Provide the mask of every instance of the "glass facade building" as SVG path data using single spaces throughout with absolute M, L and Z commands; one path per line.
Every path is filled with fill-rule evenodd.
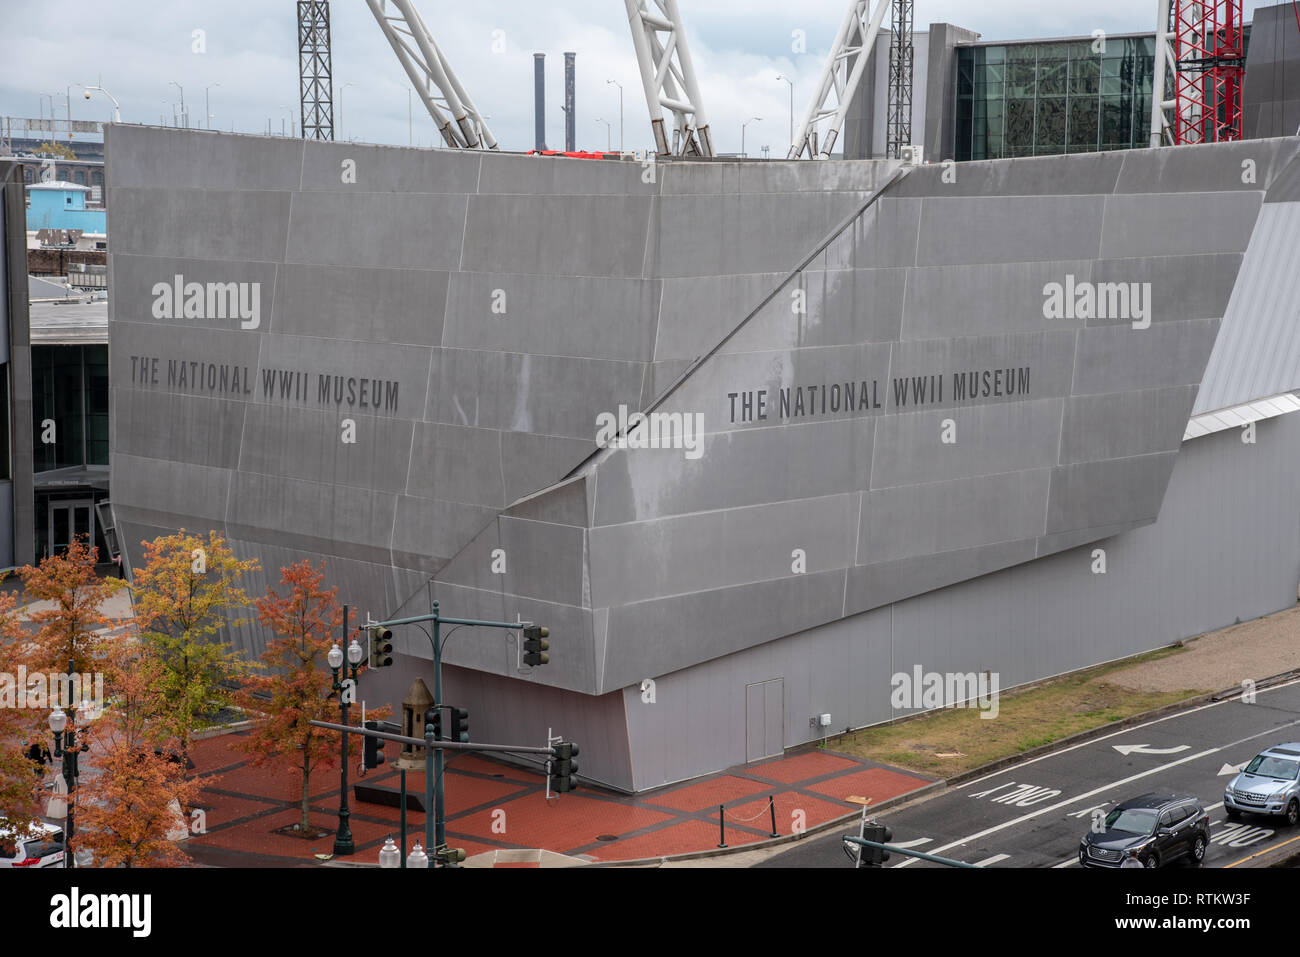
M 1146 146 L 1149 140 L 1155 36 L 1107 37 L 1103 53 L 1093 39 L 962 46 L 957 49 L 955 159 L 960 161 L 1126 149 Z
M 86 535 L 100 550 L 101 562 L 107 553 L 101 532 L 93 515 L 94 505 L 107 498 L 107 467 L 109 463 L 107 346 L 102 344 L 78 345 L 40 345 L 32 347 L 33 458 L 34 462 L 36 556 L 59 553 L 76 537 Z

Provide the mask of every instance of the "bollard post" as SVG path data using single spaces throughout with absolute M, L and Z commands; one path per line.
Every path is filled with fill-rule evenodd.
M 725 829 L 724 810 L 723 805 L 719 805 L 719 815 L 720 841 L 717 847 L 720 848 L 726 848 L 727 846 L 725 842 Z
M 401 861 L 400 867 L 406 869 L 407 847 L 407 794 L 406 771 L 404 767 L 401 771 L 401 794 L 400 817 Z
M 771 814 L 771 832 L 770 837 L 777 838 L 779 835 L 777 831 L 775 815 L 774 796 L 769 795 L 769 803 Z

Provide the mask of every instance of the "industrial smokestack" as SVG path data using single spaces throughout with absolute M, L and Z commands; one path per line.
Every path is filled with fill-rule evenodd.
M 565 52 L 565 103 L 566 125 L 566 150 L 570 152 L 576 151 L 575 78 L 575 67 L 576 53 Z
M 539 151 L 545 151 L 546 127 L 545 86 L 545 64 L 546 54 L 535 52 L 535 149 Z

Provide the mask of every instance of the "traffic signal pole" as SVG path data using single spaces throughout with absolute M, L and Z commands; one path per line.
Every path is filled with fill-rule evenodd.
M 422 739 L 363 727 L 359 729 L 349 725 L 313 720 L 309 724 L 314 727 L 400 743 L 426 749 L 426 780 L 425 791 L 426 809 L 433 803 L 434 785 L 433 768 L 442 766 L 442 760 L 444 750 L 461 751 L 496 752 L 545 755 L 552 758 L 556 756 L 556 748 L 545 747 L 466 743 L 439 740 L 435 738 L 431 724 L 426 724 L 425 735 Z M 426 810 L 426 846 L 435 837 L 434 825 Z M 430 857 L 430 867 L 436 856 L 431 853 Z M 442 845 L 435 845 L 433 849 L 438 850 Z M 441 779 L 436 783 L 441 787 Z
M 431 639 L 434 669 L 434 708 L 442 708 L 441 651 L 441 624 L 511 629 L 521 631 L 532 623 L 516 622 L 503 622 L 445 617 L 441 615 L 439 600 L 433 600 L 430 614 L 407 618 L 367 623 L 368 628 L 377 626 L 390 627 L 399 625 L 432 623 Z M 426 807 L 434 806 L 434 830 L 429 834 L 429 822 L 426 816 L 426 843 L 430 849 L 439 850 L 445 846 L 445 825 L 443 776 L 445 764 L 443 748 L 426 746 Z M 440 735 L 436 735 L 432 724 L 426 722 L 425 733 L 426 742 L 440 741 Z
M 845 835 L 841 840 L 846 844 L 855 844 L 863 848 L 875 848 L 887 852 L 895 853 L 914 858 L 954 867 L 976 869 L 975 865 L 964 862 L 928 854 L 910 849 Z

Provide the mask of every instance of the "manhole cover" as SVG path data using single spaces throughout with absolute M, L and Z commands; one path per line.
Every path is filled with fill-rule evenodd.
M 605 835 L 598 835 L 596 838 L 597 841 L 606 842 L 612 842 L 618 840 L 618 837 L 615 835 L 603 834 Z

